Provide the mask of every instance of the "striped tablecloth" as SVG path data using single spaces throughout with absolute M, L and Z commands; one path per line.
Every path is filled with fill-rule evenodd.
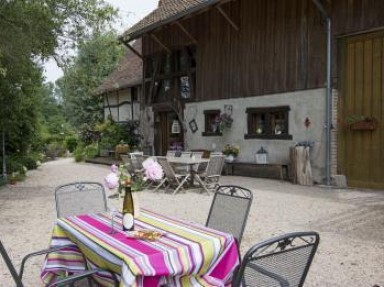
M 159 286 L 167 282 L 176 286 L 226 286 L 230 284 L 232 272 L 239 262 L 236 242 L 232 235 L 224 233 L 196 224 L 168 217 L 146 210 L 141 210 L 140 217 L 135 220 L 135 230 L 143 230 L 148 229 L 155 230 L 165 233 L 162 237 L 154 241 L 141 240 L 127 237 L 121 230 L 121 214 L 116 217 L 115 228 L 118 232 L 110 235 L 111 225 L 111 217 L 107 214 L 89 214 L 58 219 L 53 231 L 51 247 L 69 246 L 59 252 L 50 254 L 46 258 L 41 274 L 42 280 L 46 283 L 52 282 L 57 277 L 66 272 L 76 273 L 84 270 L 86 265 L 90 268 L 99 267 L 114 271 L 120 280 L 120 287 L 135 286 Z M 96 279 L 104 286 L 111 286 L 111 281 L 107 274 L 99 274 Z

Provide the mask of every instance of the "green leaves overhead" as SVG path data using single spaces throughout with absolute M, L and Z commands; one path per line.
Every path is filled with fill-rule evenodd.
M 64 66 L 72 62 L 71 60 L 74 55 L 73 49 L 96 34 L 104 32 L 110 28 L 111 21 L 117 12 L 103 0 L 0 0 L 0 119 L 0 131 L 6 130 L 8 143 L 14 151 L 25 151 L 32 142 L 35 134 L 39 131 L 39 122 L 41 110 L 40 103 L 44 100 L 42 94 L 46 91 L 43 86 L 42 67 L 43 62 L 50 56 L 54 57 L 59 64 Z
M 74 60 L 73 64 L 66 69 L 63 77 L 57 81 L 59 89 L 64 101 L 65 112 L 68 119 L 75 127 L 80 128 L 84 123 L 92 126 L 99 122 L 103 119 L 103 100 L 101 96 L 96 96 L 96 89 L 109 74 L 115 69 L 119 59 L 121 58 L 124 52 L 124 48 L 117 42 L 117 36 L 114 32 L 110 32 L 100 35 L 96 35 L 88 41 L 82 43 L 79 47 L 77 56 Z

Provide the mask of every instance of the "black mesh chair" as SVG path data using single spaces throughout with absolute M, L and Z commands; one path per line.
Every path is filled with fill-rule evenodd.
M 241 241 L 248 217 L 253 198 L 252 192 L 248 189 L 242 187 L 229 185 L 227 186 L 219 186 L 216 190 L 210 209 L 206 225 L 208 227 L 228 233 L 233 234 L 237 240 L 240 247 Z
M 56 209 L 57 213 L 57 217 L 63 217 L 72 216 L 89 213 L 96 213 L 107 212 L 107 204 L 105 192 L 104 187 L 100 183 L 96 182 L 74 182 L 57 187 L 55 191 Z
M 60 250 L 61 247 L 44 250 L 36 252 L 27 255 L 23 258 L 20 269 L 18 273 L 12 262 L 0 239 L 0 254 L 9 270 L 10 273 L 15 283 L 15 287 L 23 287 L 25 286 L 22 281 L 24 270 L 25 264 L 29 258 L 40 255 L 42 255 Z M 73 286 L 74 283 L 81 280 L 85 278 L 90 279 L 92 275 L 98 272 L 109 272 L 114 280 L 114 286 L 118 287 L 118 281 L 115 275 L 111 272 L 105 270 L 97 269 L 91 269 L 93 270 L 83 272 L 79 274 L 68 276 L 64 278 L 60 279 L 53 283 L 46 286 L 46 287 L 57 286 Z
M 273 238 L 260 243 L 252 247 L 245 255 L 239 270 L 234 277 L 232 287 L 242 286 L 285 287 L 298 287 L 303 286 L 305 279 L 317 249 L 319 242 L 319 234 L 315 232 L 295 232 Z
M 101 184 L 97 182 L 75 182 L 59 186 L 55 190 L 55 196 L 57 217 L 63 217 L 74 216 L 82 214 L 97 213 L 108 212 L 105 190 Z M 88 282 L 88 286 L 92 286 L 92 277 L 88 276 L 87 280 Z M 94 274 L 93 269 L 89 273 Z M 105 272 L 110 272 L 107 270 L 102 270 Z

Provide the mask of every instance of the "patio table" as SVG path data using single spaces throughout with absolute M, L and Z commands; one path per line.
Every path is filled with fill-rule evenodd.
M 190 173 L 190 184 L 193 188 L 195 173 L 195 171 L 193 167 L 195 165 L 203 163 L 208 163 L 209 161 L 209 159 L 203 158 L 199 158 L 187 157 L 189 158 L 183 157 L 167 157 L 168 162 L 173 165 L 181 165 L 188 166 L 188 169 Z
M 68 245 L 68 247 L 56 253 L 52 253 L 47 256 L 42 270 L 41 276 L 44 283 L 53 282 L 55 278 L 66 272 L 74 273 L 83 271 L 86 267 L 91 268 L 101 268 L 113 271 L 120 280 L 120 287 L 135 286 L 159 286 L 166 283 L 177 286 L 229 286 L 233 271 L 239 263 L 239 259 L 236 241 L 232 235 L 211 229 L 202 225 L 172 218 L 147 210 L 142 209 L 139 218 L 135 219 L 135 230 L 155 230 L 164 234 L 159 238 L 153 241 L 128 237 L 122 230 L 120 212 L 115 218 L 115 224 L 116 233 L 110 235 L 111 227 L 111 218 L 108 213 L 88 214 L 58 219 L 53 231 L 50 247 Z M 94 279 L 104 286 L 112 286 L 112 279 L 106 274 L 100 273 Z

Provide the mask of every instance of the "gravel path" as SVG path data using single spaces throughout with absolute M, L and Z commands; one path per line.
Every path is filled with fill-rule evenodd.
M 306 286 L 332 286 L 371 287 L 377 284 L 384 287 L 384 191 L 333 190 L 317 187 L 306 187 L 275 180 L 228 176 L 222 178 L 222 184 L 234 184 L 243 186 L 252 190 L 255 195 L 241 249 L 243 253 L 255 243 L 267 238 L 287 232 L 313 230 L 318 231 L 321 238 L 319 248 L 306 281 Z M 0 187 L 0 238 L 10 253 L 13 261 L 19 263 L 23 254 L 48 247 L 55 216 L 54 188 L 61 184 L 76 181 L 96 181 L 101 182 L 108 172 L 108 167 L 83 163 L 77 164 L 71 159 L 63 159 L 43 164 L 38 170 L 29 172 L 26 180 L 13 186 Z M 205 223 L 212 197 L 192 191 L 175 195 L 143 191 L 140 195 L 140 205 L 165 214 L 201 223 Z M 35 260 L 28 266 L 24 281 L 27 286 L 42 286 L 39 277 L 41 258 Z M 0 287 L 9 287 L 14 286 L 2 260 L 0 260 Z M 112 201 L 111 205 L 117 204 Z

